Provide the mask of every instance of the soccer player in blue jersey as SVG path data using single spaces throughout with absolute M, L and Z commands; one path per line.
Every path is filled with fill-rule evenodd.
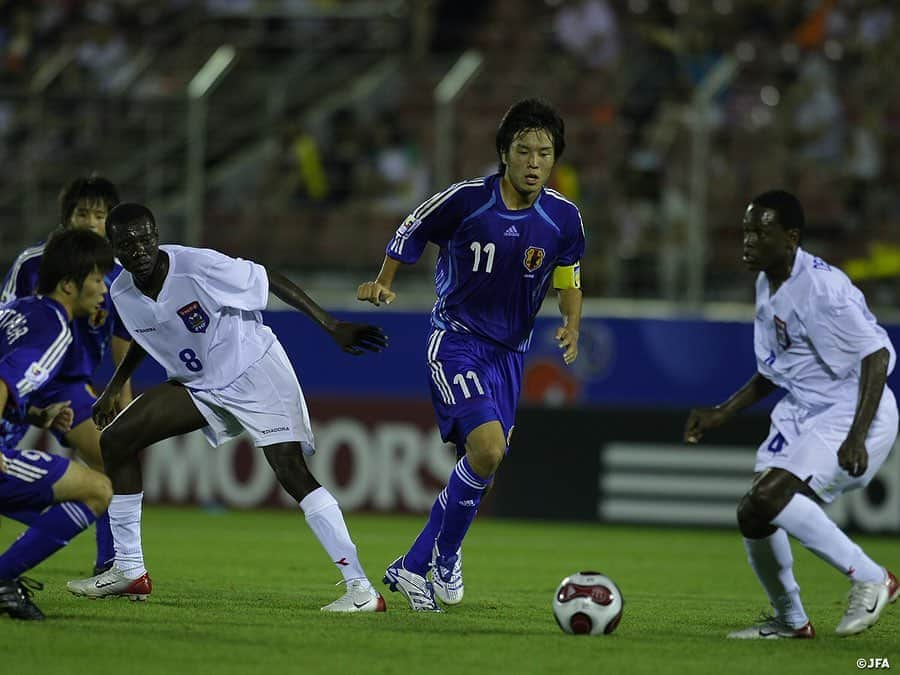
M 360 285 L 357 298 L 377 305 L 394 301 L 393 280 L 401 265 L 416 263 L 429 241 L 439 247 L 435 276 L 437 297 L 427 340 L 427 363 L 433 403 L 443 440 L 456 444 L 460 460 L 433 506 L 427 524 L 407 553 L 388 566 L 384 579 L 392 591 L 401 591 L 415 611 L 440 611 L 434 596 L 449 605 L 462 600 L 461 544 L 485 491 L 508 450 L 521 386 L 524 355 L 529 348 L 535 317 L 551 284 L 557 289 L 563 322 L 555 334 L 567 365 L 577 357 L 582 304 L 579 268 L 586 244 L 579 209 L 557 192 L 546 187 L 553 166 L 564 150 L 564 123 L 558 113 L 544 101 L 529 99 L 514 104 L 506 113 L 495 136 L 500 163 L 498 174 L 454 184 L 423 203 L 404 221 L 389 244 L 378 278 Z
M 48 383 L 35 397 L 35 406 L 43 407 L 54 401 L 69 400 L 73 416 L 72 425 L 66 432 L 56 428 L 50 429 L 63 445 L 74 448 L 82 459 L 93 469 L 103 471 L 98 431 L 91 418 L 92 406 L 96 397 L 91 387 L 93 375 L 107 352 L 111 352 L 113 360 L 117 365 L 123 359 L 130 344 L 130 336 L 118 316 L 110 298 L 106 297 L 96 313 L 75 319 L 72 326 L 73 342 L 65 360 L 53 382 Z M 75 179 L 64 187 L 59 197 L 60 223 L 63 228 L 88 229 L 105 237 L 105 222 L 108 212 L 119 203 L 118 191 L 113 183 L 102 177 L 93 175 Z M 27 297 L 35 293 L 45 244 L 40 243 L 23 251 L 17 258 L 4 281 L 0 302 Z M 97 554 L 94 566 L 96 574 L 111 567 L 115 555 L 108 515 L 104 515 L 96 521 Z M 116 263 L 106 276 L 105 282 L 109 287 L 122 268 Z M 130 384 L 126 384 L 119 403 L 124 408 L 131 400 Z
M 64 364 L 73 337 L 70 327 L 73 317 L 93 316 L 103 303 L 106 291 L 104 276 L 113 266 L 112 251 L 106 240 L 93 232 L 70 230 L 53 235 L 45 248 L 36 289 L 39 295 L 15 300 L 0 307 L 0 508 L 1 514 L 27 524 L 30 528 L 0 556 L 0 612 L 21 620 L 43 620 L 43 614 L 31 600 L 32 591 L 43 587 L 21 575 L 55 552 L 105 512 L 113 493 L 109 479 L 101 473 L 61 457 L 30 449 L 15 449 L 30 424 L 43 427 L 57 426 L 64 431 L 72 422 L 70 401 L 57 401 L 42 408 L 36 404 Z

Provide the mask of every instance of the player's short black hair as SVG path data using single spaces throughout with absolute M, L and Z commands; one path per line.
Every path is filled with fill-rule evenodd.
M 44 248 L 40 265 L 37 289 L 38 294 L 47 294 L 53 292 L 61 281 L 74 281 L 79 289 L 83 286 L 85 280 L 95 269 L 105 274 L 112 270 L 114 263 L 113 251 L 108 241 L 103 237 L 90 230 L 84 229 L 58 228 L 50 237 Z
M 504 173 L 504 165 L 502 161 L 502 154 L 507 152 L 516 136 L 525 131 L 545 129 L 552 139 L 554 150 L 554 158 L 557 162 L 565 150 L 565 125 L 562 118 L 554 107 L 548 102 L 542 99 L 534 98 L 527 98 L 519 101 L 512 105 L 503 116 L 496 134 L 496 147 L 499 161 L 499 172 Z
M 67 228 L 69 221 L 79 201 L 84 200 L 91 202 L 100 201 L 104 202 L 108 210 L 114 208 L 120 201 L 118 190 L 112 182 L 96 173 L 89 176 L 76 178 L 63 187 L 58 197 L 60 213 L 60 225 Z
M 770 209 L 776 212 L 779 224 L 786 230 L 795 229 L 799 232 L 801 239 L 805 228 L 805 217 L 801 203 L 793 194 L 784 190 L 776 189 L 759 194 L 750 201 L 752 205 Z
M 156 221 L 150 209 L 142 204 L 125 202 L 118 205 L 110 211 L 107 217 L 106 225 L 107 227 L 107 237 L 113 242 L 113 234 L 116 229 L 133 223 L 147 222 L 156 229 Z

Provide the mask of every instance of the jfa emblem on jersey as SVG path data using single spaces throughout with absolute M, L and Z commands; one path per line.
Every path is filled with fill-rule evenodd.
M 534 272 L 541 267 L 545 257 L 545 250 L 542 248 L 531 246 L 526 249 L 524 256 L 523 263 L 526 269 L 530 272 Z
M 89 324 L 93 330 L 98 329 L 104 325 L 108 317 L 108 313 L 105 309 L 100 309 L 89 318 Z
M 210 321 L 208 314 L 203 309 L 197 301 L 192 302 L 177 310 L 178 313 L 188 330 L 195 333 L 205 333 L 209 325 Z
M 50 372 L 38 362 L 33 362 L 25 373 L 24 376 L 25 381 L 31 384 L 35 389 L 41 386 L 45 383 L 49 376 Z
M 791 343 L 786 324 L 783 320 L 776 316 L 775 315 L 774 320 L 777 341 L 783 350 L 790 349 Z

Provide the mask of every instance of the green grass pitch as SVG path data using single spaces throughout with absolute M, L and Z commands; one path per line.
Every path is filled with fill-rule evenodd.
M 795 544 L 796 574 L 818 636 L 814 641 L 728 641 L 723 635 L 754 620 L 766 603 L 748 564 L 738 532 L 645 528 L 478 519 L 465 544 L 465 602 L 441 615 L 412 613 L 399 595 L 387 593 L 387 614 L 326 616 L 318 609 L 340 595 L 337 574 L 298 513 L 276 511 L 209 513 L 202 510 L 148 507 L 144 519 L 145 554 L 154 582 L 154 593 L 146 604 L 119 600 L 93 601 L 69 596 L 64 581 L 87 573 L 93 559 L 93 532 L 88 532 L 30 574 L 47 585 L 35 598 L 48 617 L 44 623 L 14 622 L 0 615 L 0 672 L 11 675 L 68 673 L 101 674 L 390 673 L 429 674 L 574 673 L 754 673 L 853 673 L 858 658 L 888 658 L 892 669 L 900 668 L 900 604 L 889 607 L 876 627 L 848 639 L 832 634 L 845 606 L 846 580 Z M 613 577 L 627 599 L 622 623 L 611 637 L 566 636 L 556 627 L 549 604 L 559 579 L 581 569 L 598 569 Z M 422 518 L 351 514 L 347 520 L 371 579 L 379 586 L 384 566 L 403 551 L 421 526 Z M 895 538 L 860 538 L 860 542 L 878 561 L 900 569 L 900 549 Z M 22 529 L 5 519 L 0 530 L 0 547 L 5 548 Z

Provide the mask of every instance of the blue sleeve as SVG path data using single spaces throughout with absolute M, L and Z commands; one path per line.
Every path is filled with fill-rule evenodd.
M 26 253 L 22 253 L 5 276 L 0 297 L 0 304 L 9 302 L 17 298 L 27 297 L 33 294 L 37 286 L 40 256 L 23 259 Z
M 583 258 L 586 244 L 583 224 L 579 210 L 573 207 L 571 218 L 567 228 L 567 241 L 562 250 L 556 265 L 564 267 L 572 265 L 578 262 Z
M 28 331 L 11 345 L 11 349 L 0 358 L 0 379 L 6 384 L 11 401 L 17 406 L 21 405 L 24 398 L 39 389 L 59 371 L 72 340 L 71 333 L 68 326 L 56 321 L 55 331 L 50 324 L 40 326 L 30 316 Z
M 462 187 L 469 187 L 471 182 L 455 184 L 425 201 L 407 217 L 398 229 L 386 248 L 387 255 L 401 262 L 409 264 L 416 262 L 422 254 L 427 243 L 431 242 L 440 245 L 449 240 L 453 232 L 459 225 L 464 213 L 466 191 Z

